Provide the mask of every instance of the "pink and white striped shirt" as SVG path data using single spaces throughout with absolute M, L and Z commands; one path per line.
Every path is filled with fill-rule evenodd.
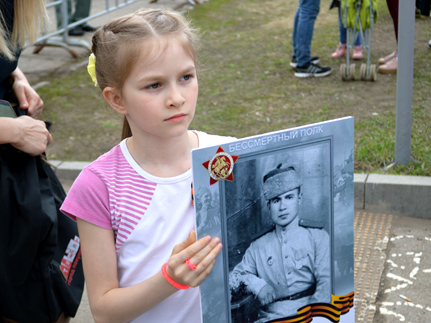
M 105 229 L 114 230 L 119 282 L 120 288 L 133 285 L 147 279 L 160 271 L 162 264 L 168 261 L 174 246 L 184 240 L 195 226 L 195 218 L 191 200 L 192 170 L 171 178 L 160 178 L 147 173 L 136 163 L 127 148 L 126 139 L 84 169 L 73 184 L 60 210 L 73 219 L 80 218 Z M 200 296 L 198 287 L 177 292 L 131 322 L 201 322 Z M 199 147 L 205 147 L 222 144 L 234 140 L 235 138 L 210 135 L 202 132 L 195 131 L 199 139 Z

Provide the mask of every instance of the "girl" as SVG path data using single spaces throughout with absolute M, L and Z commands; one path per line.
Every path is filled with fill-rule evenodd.
M 209 274 L 222 247 L 219 238 L 205 237 L 196 241 L 194 213 L 191 196 L 191 149 L 224 143 L 234 139 L 187 130 L 195 112 L 198 91 L 196 45 L 196 33 L 179 13 L 159 10 L 143 10 L 114 20 L 101 28 L 93 36 L 92 50 L 95 60 L 95 77 L 104 97 L 114 110 L 125 116 L 122 142 L 84 169 L 73 185 L 61 210 L 77 221 L 82 245 L 82 254 L 91 310 L 96 322 L 201 322 L 199 291 L 198 286 Z
M 347 55 L 347 49 L 346 45 L 347 39 L 347 29 L 343 23 L 343 15 L 341 5 L 339 0 L 333 0 L 330 6 L 330 10 L 334 7 L 338 7 L 338 15 L 339 37 L 339 44 L 336 49 L 334 53 L 330 56 L 333 58 L 341 58 Z M 363 52 L 361 44 L 361 36 L 358 34 L 353 47 L 353 51 L 352 58 L 358 60 L 363 58 Z M 349 43 L 352 43 L 351 38 Z

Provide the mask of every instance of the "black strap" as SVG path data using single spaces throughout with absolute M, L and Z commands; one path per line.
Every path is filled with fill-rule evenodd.
M 304 297 L 313 295 L 315 291 L 316 287 L 316 284 L 314 284 L 309 287 L 309 288 L 305 290 L 288 296 L 278 299 L 277 300 L 277 301 L 296 300 Z

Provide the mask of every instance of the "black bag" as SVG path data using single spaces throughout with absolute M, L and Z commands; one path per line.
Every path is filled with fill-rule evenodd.
M 21 323 L 32 322 L 55 322 L 63 311 L 66 316 L 75 316 L 80 303 L 84 287 L 84 278 L 82 266 L 80 245 L 76 223 L 59 211 L 60 207 L 66 195 L 64 189 L 51 167 L 44 159 L 43 155 L 34 157 L 15 149 L 9 145 L 0 145 L 0 315 Z

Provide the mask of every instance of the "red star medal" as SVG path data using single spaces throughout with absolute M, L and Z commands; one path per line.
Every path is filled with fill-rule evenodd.
M 208 171 L 210 176 L 210 186 L 218 182 L 218 181 L 222 179 L 230 181 L 233 181 L 233 167 L 239 156 L 232 156 L 225 152 L 220 145 L 215 155 L 211 159 L 207 161 L 202 164 Z

